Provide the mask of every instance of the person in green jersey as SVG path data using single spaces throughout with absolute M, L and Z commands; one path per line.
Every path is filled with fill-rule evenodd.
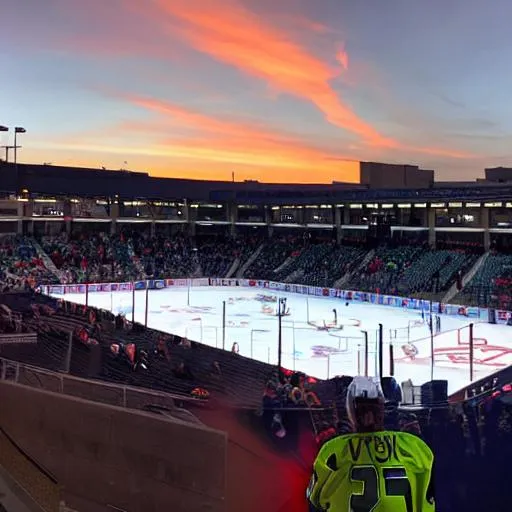
M 424 441 L 409 432 L 384 431 L 384 398 L 379 384 L 366 377 L 355 377 L 349 386 L 347 393 L 347 411 L 354 433 L 332 438 L 323 445 L 316 458 L 312 477 L 306 493 L 312 511 L 347 512 L 435 512 L 433 477 L 433 453 Z

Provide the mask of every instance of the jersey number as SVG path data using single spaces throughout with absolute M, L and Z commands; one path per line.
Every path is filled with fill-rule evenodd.
M 352 493 L 350 500 L 350 507 L 353 512 L 372 512 L 379 502 L 380 496 L 379 475 L 376 468 L 372 466 L 354 466 L 351 471 L 350 477 L 353 482 L 359 482 L 363 484 L 363 491 L 360 493 Z M 385 492 L 386 496 L 403 496 L 407 512 L 413 512 L 412 495 L 410 483 L 404 468 L 383 468 L 383 475 L 385 486 Z

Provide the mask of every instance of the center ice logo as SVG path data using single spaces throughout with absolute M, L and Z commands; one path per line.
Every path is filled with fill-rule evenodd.
M 475 365 L 488 366 L 498 368 L 508 367 L 512 362 L 512 348 L 490 345 L 474 346 L 474 357 L 473 362 Z M 434 352 L 435 354 L 435 361 L 440 363 L 459 364 L 470 364 L 470 358 L 469 349 L 457 347 L 447 347 L 445 348 L 436 348 Z

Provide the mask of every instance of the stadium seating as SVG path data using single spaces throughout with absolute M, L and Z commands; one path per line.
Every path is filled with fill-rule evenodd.
M 399 280 L 405 270 L 422 253 L 422 248 L 415 246 L 405 246 L 393 247 L 381 246 L 376 249 L 374 256 L 365 268 L 356 273 L 354 273 L 349 283 L 348 287 L 355 290 L 370 291 L 375 291 L 379 290 L 382 293 L 390 293 L 394 291 Z
M 303 242 L 295 238 L 279 238 L 272 239 L 265 243 L 264 247 L 258 258 L 254 261 L 244 273 L 244 277 L 249 278 L 253 278 L 269 280 L 276 280 L 276 274 L 275 270 L 277 269 L 302 246 Z
M 315 286 L 329 287 L 334 285 L 337 280 L 347 273 L 352 271 L 360 262 L 366 251 L 358 247 L 327 245 L 317 246 L 313 259 L 303 264 L 303 274 L 299 281 L 304 284 Z
M 478 258 L 477 254 L 450 250 L 433 250 L 415 246 L 400 246 L 395 248 L 379 247 L 376 251 L 374 257 L 365 269 L 354 275 L 349 284 L 352 289 L 367 291 L 374 291 L 378 290 L 382 293 L 410 296 L 414 294 L 440 293 L 448 290 L 455 280 L 459 271 L 463 276 Z M 439 273 L 439 279 L 434 279 L 437 272 Z
M 225 277 L 237 257 L 242 261 L 246 260 L 257 247 L 258 241 L 251 238 L 243 239 L 234 239 L 228 238 L 218 239 L 218 238 L 210 242 L 206 242 L 199 245 L 197 253 L 202 275 L 208 277 Z
M 181 338 L 145 329 L 139 331 L 112 328 L 100 330 L 98 337 L 103 363 L 96 374 L 91 374 L 90 355 L 94 347 L 85 345 L 74 336 L 71 366 L 72 374 L 81 377 L 99 378 L 115 383 L 122 383 L 190 396 L 191 390 L 201 385 L 212 391 L 212 386 L 237 403 L 255 406 L 261 399 L 261 385 L 254 384 L 263 382 L 268 365 L 251 360 L 230 352 L 201 345 L 195 342 L 183 343 Z M 69 334 L 89 324 L 88 313 L 92 308 L 76 307 L 64 311 L 56 300 L 42 296 L 3 295 L 2 302 L 12 309 L 24 315 L 24 320 L 31 329 L 39 334 L 38 345 L 7 345 L 2 352 L 2 357 L 56 371 L 63 371 L 69 342 Z M 144 350 L 148 355 L 149 370 L 135 370 L 125 358 L 113 356 L 111 344 L 121 344 L 125 346 L 134 343 L 139 351 Z M 161 336 L 165 337 L 169 349 L 170 361 L 160 359 L 155 352 L 156 342 Z M 32 307 L 34 303 L 50 305 L 56 312 L 48 316 L 34 316 Z M 182 364 L 190 370 L 186 375 L 182 375 L 177 371 Z M 111 313 L 97 311 L 97 318 L 105 316 L 113 320 Z
M 510 280 L 512 277 L 512 255 L 494 253 L 496 254 L 490 254 L 471 280 L 456 298 L 456 302 L 464 304 L 481 306 L 490 305 L 494 307 L 499 307 L 504 305 L 504 303 L 510 303 Z
M 315 268 L 324 258 L 330 250 L 330 245 L 326 244 L 312 244 L 292 254 L 292 258 L 289 264 L 275 273 L 274 280 L 279 282 L 285 281 L 302 282 L 302 276 L 306 270 Z
M 3 290 L 26 290 L 32 288 L 38 283 L 44 282 L 53 283 L 59 283 L 57 276 L 48 269 L 37 253 L 36 249 L 30 239 L 26 237 L 10 236 L 5 236 L 0 239 L 0 285 Z
M 127 281 L 151 278 L 224 277 L 232 267 L 237 271 L 243 268 L 258 247 L 263 244 L 262 249 L 244 272 L 244 277 L 328 287 L 345 278 L 343 287 L 363 291 L 371 291 L 406 296 L 418 296 L 441 298 L 455 281 L 463 276 L 474 264 L 480 255 L 471 250 L 434 250 L 420 245 L 380 246 L 371 253 L 360 246 L 337 245 L 330 241 L 313 243 L 305 237 L 282 236 L 264 241 L 255 236 L 227 237 L 199 237 L 193 239 L 182 233 L 168 237 L 127 230 L 117 236 L 100 233 L 70 237 L 63 235 L 55 237 L 41 237 L 40 244 L 58 270 L 58 276 L 49 269 L 37 255 L 36 248 L 30 239 L 6 237 L 0 245 L 1 270 L 0 281 L 6 289 L 21 289 L 43 283 L 99 281 Z M 512 256 L 492 254 L 455 301 L 459 303 L 500 306 L 512 303 L 508 280 L 512 275 Z
M 446 291 L 453 283 L 459 270 L 463 274 L 473 265 L 478 258 L 478 255 L 457 251 L 440 250 L 434 251 L 430 250 L 421 252 L 421 256 L 405 269 L 397 286 L 399 293 L 407 292 L 412 293 L 435 291 L 433 286 L 435 273 L 439 270 L 439 280 L 437 292 Z
M 153 276 L 157 278 L 179 278 L 186 277 L 193 274 L 197 270 L 198 264 L 197 255 L 193 248 L 191 240 L 188 237 L 178 234 L 171 238 L 160 236 L 149 237 L 148 235 L 143 236 L 139 235 L 135 240 L 134 247 L 137 256 L 140 260 L 145 276 Z
M 142 271 L 136 265 L 134 242 L 131 238 L 126 239 L 125 235 L 108 235 L 103 233 L 86 236 L 82 235 L 78 237 L 69 238 L 64 234 L 57 237 L 42 237 L 41 246 L 50 257 L 55 265 L 65 276 L 66 282 L 77 283 L 109 280 L 114 281 L 136 280 L 142 277 Z

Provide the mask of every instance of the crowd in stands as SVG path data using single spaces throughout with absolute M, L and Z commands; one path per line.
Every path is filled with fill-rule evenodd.
M 58 282 L 57 276 L 50 271 L 46 266 L 33 243 L 29 238 L 18 236 L 5 236 L 0 238 L 0 291 L 17 290 L 27 290 L 33 288 L 39 283 L 43 282 L 54 283 Z
M 439 299 L 460 276 L 465 274 L 478 259 L 478 255 L 471 252 L 466 252 L 459 250 L 431 250 L 428 246 L 407 245 L 392 248 L 384 246 L 376 249 L 375 253 L 365 268 L 353 276 L 348 286 L 352 289 L 397 295 L 411 296 L 415 294 L 441 294 Z
M 348 276 L 361 265 L 362 260 L 366 254 L 365 250 L 357 246 L 344 246 L 340 247 L 330 244 L 324 254 L 313 260 L 305 267 L 301 282 L 308 285 L 326 287 L 335 286 L 344 276 Z
M 40 244 L 44 251 L 48 254 L 59 273 L 62 283 L 75 283 L 105 281 L 122 281 L 133 280 L 142 276 L 137 268 L 134 247 L 131 239 L 127 239 L 123 234 L 117 235 L 108 235 L 104 233 L 100 233 L 87 236 L 68 237 L 65 233 L 55 237 L 43 237 Z
M 353 274 L 348 284 L 348 288 L 364 291 L 384 293 L 391 293 L 396 290 L 398 282 L 403 274 L 422 251 L 422 247 L 412 246 L 389 247 L 383 246 L 377 248 L 371 258 L 367 265 L 361 268 L 359 272 Z
M 470 305 L 486 305 L 506 309 L 512 308 L 512 256 L 507 254 L 500 254 L 492 251 L 485 259 L 482 264 L 473 277 L 466 285 L 456 299 Z
M 244 277 L 249 278 L 268 280 L 277 280 L 277 275 L 280 267 L 282 267 L 288 259 L 292 259 L 300 255 L 300 249 L 304 246 L 304 242 L 300 237 L 276 237 L 266 242 L 257 259 L 253 261 L 245 271 Z
M 102 233 L 85 236 L 81 235 L 71 238 L 64 234 L 56 237 L 42 237 L 41 245 L 59 271 L 61 282 L 70 283 L 98 282 L 109 281 L 115 282 L 139 280 L 151 277 L 158 278 L 175 278 L 208 276 L 215 277 L 225 277 L 236 259 L 246 260 L 258 245 L 251 237 L 243 240 L 224 237 L 209 239 L 198 245 L 194 245 L 189 237 L 179 234 L 172 237 L 151 236 L 147 233 L 123 232 L 118 235 L 109 235 Z
M 205 236 L 193 238 L 181 233 L 169 236 L 126 230 L 118 234 L 97 233 L 72 235 L 44 236 L 36 241 L 27 237 L 5 236 L 0 239 L 0 285 L 2 289 L 21 290 L 49 283 L 122 282 L 153 278 L 222 277 L 237 277 L 349 289 L 402 296 L 422 296 L 441 300 L 454 284 L 459 292 L 454 300 L 460 304 L 512 308 L 512 256 L 491 252 L 471 279 L 464 280 L 465 276 L 475 265 L 482 254 L 478 247 L 457 245 L 435 250 L 422 243 L 389 244 L 370 249 L 357 241 L 338 244 L 331 240 L 313 239 L 309 234 L 278 236 L 266 240 L 256 236 Z

